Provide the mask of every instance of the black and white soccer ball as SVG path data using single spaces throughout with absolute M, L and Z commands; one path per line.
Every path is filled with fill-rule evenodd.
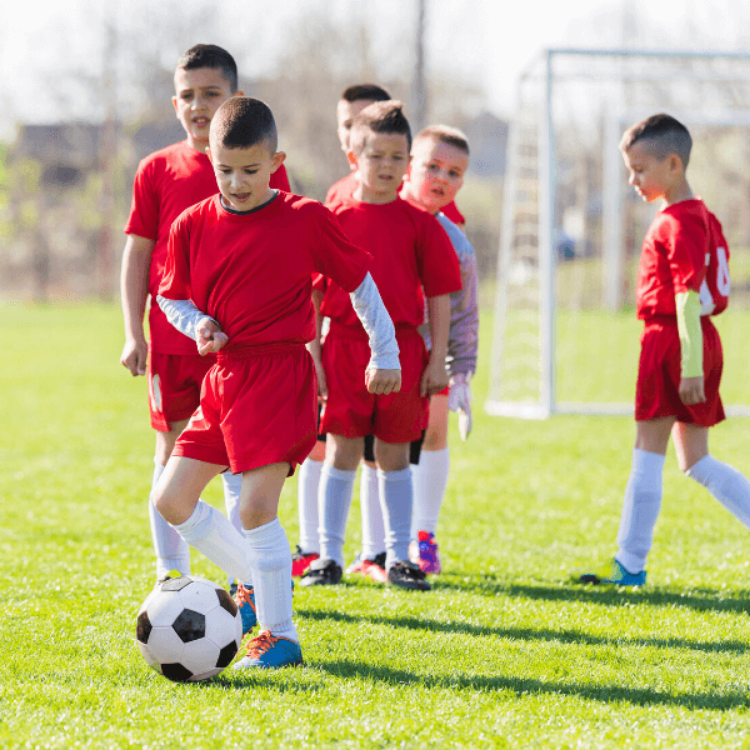
M 240 647 L 242 638 L 242 620 L 237 606 L 225 589 L 205 579 L 182 576 L 158 584 L 141 606 L 137 620 L 137 644 L 146 662 L 159 673 L 171 680 L 181 682 L 206 680 L 217 675 L 231 663 Z

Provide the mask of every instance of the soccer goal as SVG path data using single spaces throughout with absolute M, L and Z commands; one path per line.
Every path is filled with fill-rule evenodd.
M 510 131 L 497 276 L 490 391 L 485 409 L 495 415 L 544 419 L 554 413 L 632 414 L 641 323 L 634 318 L 635 285 L 641 241 L 658 207 L 643 203 L 627 184 L 627 175 L 617 145 L 629 124 L 661 111 L 679 118 L 691 131 L 694 142 L 687 178 L 722 223 L 730 247 L 732 288 L 729 310 L 715 319 L 727 354 L 721 393 L 729 413 L 750 417 L 750 285 L 750 67 L 750 54 L 737 53 L 624 50 L 550 49 L 534 60 L 519 79 L 515 112 Z

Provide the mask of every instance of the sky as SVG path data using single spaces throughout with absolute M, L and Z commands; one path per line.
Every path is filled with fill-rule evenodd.
M 181 8 L 221 8 L 220 38 L 187 41 L 213 41 L 234 51 L 241 48 L 243 62 L 258 75 L 274 69 L 290 43 L 292 29 L 297 29 L 301 18 L 322 14 L 346 28 L 356 19 L 364 19 L 373 34 L 372 54 L 384 74 L 391 64 L 409 65 L 410 54 L 394 55 L 390 43 L 396 37 L 410 44 L 417 0 L 223 0 L 220 4 L 206 0 L 184 0 L 177 4 L 161 0 L 131 0 L 127 3 L 110 0 L 41 0 L 37 2 L 4 3 L 0 31 L 0 138 L 12 133 L 16 121 L 51 122 L 72 117 L 95 120 L 101 118 L 102 107 L 77 94 L 75 81 L 99 75 L 107 37 L 103 32 L 105 12 L 131 34 L 149 34 L 149 20 L 157 14 Z M 482 90 L 482 108 L 506 118 L 512 112 L 515 86 L 520 72 L 545 48 L 565 46 L 610 47 L 626 44 L 647 48 L 750 49 L 750 3 L 745 0 L 662 0 L 658 3 L 641 0 L 524 0 L 427 0 L 426 56 L 429 73 L 453 75 Z M 162 51 L 168 68 L 179 53 L 165 42 Z M 175 38 L 179 38 L 180 18 L 175 18 Z M 119 49 L 127 53 L 127 36 Z

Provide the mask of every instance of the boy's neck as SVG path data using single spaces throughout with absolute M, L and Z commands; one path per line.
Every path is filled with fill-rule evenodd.
M 386 193 L 376 192 L 369 189 L 360 182 L 353 192 L 353 198 L 360 202 L 368 204 L 376 204 L 381 205 L 393 202 L 399 197 L 397 188 L 393 191 L 389 191 Z
M 680 202 L 694 199 L 694 195 L 690 186 L 685 177 L 680 180 L 668 190 L 665 193 L 663 197 L 664 203 L 664 207 L 668 207 Z
M 204 141 L 198 141 L 192 138 L 188 137 L 187 140 L 188 145 L 194 150 L 202 154 L 206 155 L 206 149 L 209 144 L 208 140 Z
M 442 209 L 442 207 L 438 208 L 434 208 L 426 205 L 419 201 L 417 197 L 412 194 L 409 187 L 409 183 L 407 181 L 401 193 L 401 197 L 414 205 L 419 207 L 427 211 L 435 217 Z

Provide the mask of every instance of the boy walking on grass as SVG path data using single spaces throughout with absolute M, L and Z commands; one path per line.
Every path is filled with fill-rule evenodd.
M 166 268 L 157 299 L 172 324 L 196 341 L 199 354 L 219 353 L 203 383 L 200 405 L 178 440 L 155 492 L 156 509 L 184 539 L 239 581 L 253 580 L 253 589 L 240 585 L 238 596 L 245 630 L 259 621 L 261 634 L 248 642 L 246 655 L 234 668 L 266 668 L 302 663 L 301 645 L 292 618 L 291 551 L 277 514 L 282 484 L 314 446 L 317 429 L 317 389 L 314 365 L 304 345 L 316 334 L 311 292 L 312 274 L 329 276 L 349 295 L 368 336 L 371 355 L 357 371 L 367 393 L 388 394 L 399 389 L 401 378 L 393 326 L 368 271 L 372 258 L 348 240 L 334 216 L 316 201 L 269 188 L 270 179 L 286 156 L 277 150 L 276 128 L 270 108 L 256 99 L 233 97 L 219 108 L 211 124 L 209 154 L 221 193 L 186 210 L 172 226 Z M 242 534 L 211 506 L 200 500 L 200 493 L 211 478 L 228 469 L 241 476 L 240 511 Z
M 236 63 L 227 51 L 218 46 L 198 44 L 189 49 L 179 61 L 174 75 L 175 95 L 172 99 L 176 114 L 186 133 L 186 140 L 151 154 L 140 163 L 135 178 L 131 211 L 125 230 L 127 240 L 122 260 L 121 291 L 126 339 L 120 362 L 135 376 L 147 374 L 151 423 L 156 433 L 156 450 L 152 489 L 158 482 L 179 434 L 198 405 L 201 383 L 215 358 L 198 356 L 194 344 L 170 326 L 155 299 L 164 270 L 170 226 L 186 208 L 217 193 L 216 179 L 206 151 L 211 120 L 219 106 L 230 97 L 239 95 Z M 156 511 L 150 498 L 149 514 L 156 559 L 156 580 L 162 580 L 175 570 L 182 574 L 190 574 L 189 548 Z M 227 514 L 239 529 L 239 477 L 223 474 Z M 289 185 L 283 163 L 272 177 L 272 187 L 288 191 Z M 149 314 L 150 339 L 146 341 L 143 328 L 143 318 L 149 293 L 152 299 Z
M 725 310 L 730 294 L 729 252 L 719 221 L 693 193 L 685 175 L 693 142 L 687 129 L 671 116 L 659 113 L 631 127 L 620 142 L 631 185 L 646 202 L 661 200 L 663 205 L 647 233 L 642 248 L 636 293 L 637 316 L 644 321 L 636 393 L 635 415 L 637 432 L 630 477 L 626 488 L 618 539 L 619 546 L 609 575 L 584 574 L 580 582 L 638 586 L 646 583 L 646 563 L 662 499 L 662 474 L 669 437 L 673 437 L 680 469 L 704 487 L 744 525 L 750 529 L 750 482 L 734 468 L 713 458 L 708 452 L 708 429 L 725 418 L 719 391 L 723 359 L 720 337 L 709 317 Z

